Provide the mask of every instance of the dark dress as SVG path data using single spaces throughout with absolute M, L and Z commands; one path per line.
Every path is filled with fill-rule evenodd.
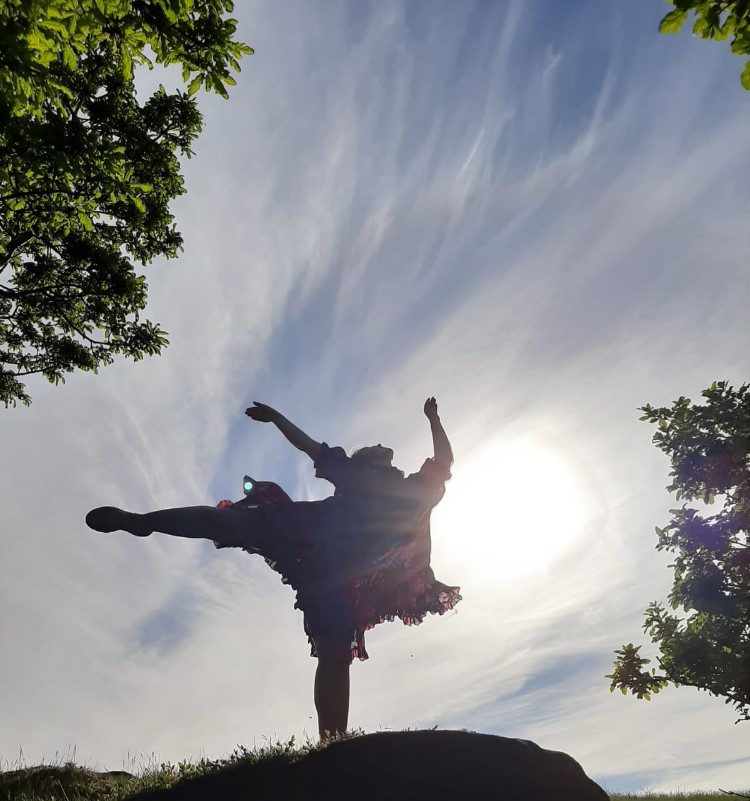
M 314 637 L 333 637 L 350 641 L 352 658 L 367 659 L 363 633 L 383 621 L 399 618 L 407 625 L 418 625 L 428 613 L 443 614 L 461 600 L 458 588 L 437 581 L 430 566 L 430 512 L 445 494 L 444 482 L 451 477 L 448 468 L 434 459 L 427 459 L 419 471 L 405 478 L 397 468 L 378 468 L 346 455 L 341 447 L 330 448 L 324 443 L 315 464 L 316 475 L 335 484 L 335 495 L 318 502 L 291 502 L 282 494 L 249 509 L 247 541 L 215 541 L 216 547 L 239 547 L 262 556 L 297 592 L 296 607 L 304 611 L 304 625 L 315 657 Z M 229 501 L 219 506 L 237 506 Z

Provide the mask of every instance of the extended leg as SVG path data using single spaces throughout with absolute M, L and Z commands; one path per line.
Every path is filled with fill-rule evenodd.
M 350 644 L 347 640 L 322 637 L 315 637 L 315 646 L 318 657 L 318 664 L 315 677 L 315 702 L 318 718 L 319 732 L 321 741 L 331 735 L 343 733 L 347 730 L 350 692 L 350 672 L 351 659 Z
M 89 512 L 85 520 L 91 528 L 100 531 L 124 530 L 139 536 L 146 536 L 154 531 L 180 537 L 214 539 L 228 545 L 258 545 L 262 531 L 262 520 L 253 510 L 228 508 L 224 509 L 207 506 L 194 506 L 160 510 L 143 514 L 132 513 L 112 507 L 100 507 Z

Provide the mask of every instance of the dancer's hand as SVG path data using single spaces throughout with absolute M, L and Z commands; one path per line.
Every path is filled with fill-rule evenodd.
M 274 422 L 278 417 L 278 412 L 270 406 L 257 402 L 253 402 L 253 406 L 246 409 L 245 414 L 252 419 L 259 422 Z
M 425 401 L 424 408 L 424 412 L 426 416 L 430 422 L 437 421 L 439 420 L 437 401 L 434 397 L 430 397 Z
M 453 463 L 453 452 L 449 441 L 439 417 L 437 402 L 434 397 L 430 397 L 425 401 L 424 408 L 424 412 L 430 423 L 433 441 L 434 454 L 434 458 L 441 463 L 447 468 Z

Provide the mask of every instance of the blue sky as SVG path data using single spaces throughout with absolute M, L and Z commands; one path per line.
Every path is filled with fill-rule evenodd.
M 273 404 L 317 439 L 348 448 L 379 441 L 394 447 L 399 467 L 416 470 L 431 448 L 421 403 L 435 394 L 456 453 L 455 476 L 433 518 L 433 566 L 440 579 L 463 586 L 457 612 L 413 628 L 389 623 L 368 634 L 369 662 L 352 667 L 352 725 L 369 730 L 440 725 L 521 737 L 570 753 L 609 790 L 747 787 L 747 733 L 721 701 L 687 688 L 666 691 L 649 704 L 607 692 L 613 649 L 641 637 L 642 610 L 670 589 L 669 558 L 654 551 L 654 528 L 668 516 L 667 467 L 636 407 L 697 394 L 715 379 L 748 380 L 747 338 L 750 157 L 746 146 L 748 95 L 739 85 L 740 62 L 724 46 L 655 32 L 666 5 L 655 0 L 361 3 L 310 2 L 237 2 L 242 38 L 254 47 L 229 101 L 201 98 L 206 128 L 185 171 L 189 193 L 174 206 L 186 248 L 179 261 L 149 266 L 150 314 L 170 332 L 172 345 L 158 360 L 112 365 L 98 376 L 72 375 L 64 387 L 30 384 L 34 405 L 1 415 L 3 521 L 0 548 L 2 759 L 36 761 L 75 748 L 78 761 L 113 769 L 157 755 L 160 760 L 227 754 L 234 746 L 314 732 L 313 671 L 292 593 L 259 559 L 165 536 L 94 535 L 82 522 L 87 509 L 107 502 L 138 511 L 237 498 L 243 473 L 279 482 L 296 498 L 321 498 L 332 490 L 276 432 L 241 415 L 253 399 Z M 165 77 L 143 74 L 143 91 Z

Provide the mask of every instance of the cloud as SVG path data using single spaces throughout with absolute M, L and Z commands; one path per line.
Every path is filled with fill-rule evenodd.
M 668 559 L 653 552 L 653 527 L 667 515 L 666 468 L 636 407 L 696 393 L 716 378 L 746 378 L 747 249 L 745 120 L 734 68 L 712 49 L 654 35 L 651 11 L 596 3 L 561 15 L 555 3 L 445 4 L 310 5 L 243 4 L 243 37 L 256 48 L 229 103 L 202 99 L 207 127 L 186 170 L 189 193 L 175 206 L 186 252 L 178 261 L 149 267 L 150 315 L 171 332 L 172 344 L 160 359 L 111 366 L 97 376 L 72 376 L 64 388 L 33 386 L 34 406 L 1 416 L 3 516 L 0 544 L 0 638 L 9 657 L 0 666 L 6 725 L 0 736 L 0 755 L 12 760 L 22 746 L 30 762 L 75 745 L 80 758 L 117 768 L 133 754 L 175 760 L 230 752 L 236 743 L 314 731 L 313 670 L 292 593 L 256 558 L 157 535 L 145 540 L 89 532 L 82 523 L 87 509 L 104 502 L 140 510 L 236 497 L 243 473 L 278 481 L 297 498 L 322 497 L 330 491 L 273 429 L 246 421 L 241 412 L 253 399 L 273 403 L 314 437 L 348 447 L 379 440 L 394 446 L 400 466 L 416 470 L 430 451 L 429 429 L 420 412 L 425 396 L 436 395 L 456 451 L 455 482 L 434 518 L 434 563 L 437 576 L 462 585 L 464 600 L 454 613 L 416 627 L 380 626 L 367 634 L 372 660 L 353 668 L 352 723 L 367 728 L 434 725 L 479 728 L 569 751 L 612 788 L 739 785 L 745 746 L 730 709 L 692 690 L 669 691 L 648 705 L 609 694 L 605 674 L 620 643 L 641 639 L 641 611 L 669 589 Z M 569 543 L 546 555 L 530 522 L 508 525 L 508 499 L 496 480 L 485 529 L 499 538 L 476 568 L 451 559 L 454 541 L 475 536 L 448 514 L 466 469 L 510 441 L 562 463 L 586 510 Z M 540 568 L 513 578 L 507 547 L 517 540 L 540 552 Z M 539 475 L 529 505 L 549 503 L 552 479 Z

